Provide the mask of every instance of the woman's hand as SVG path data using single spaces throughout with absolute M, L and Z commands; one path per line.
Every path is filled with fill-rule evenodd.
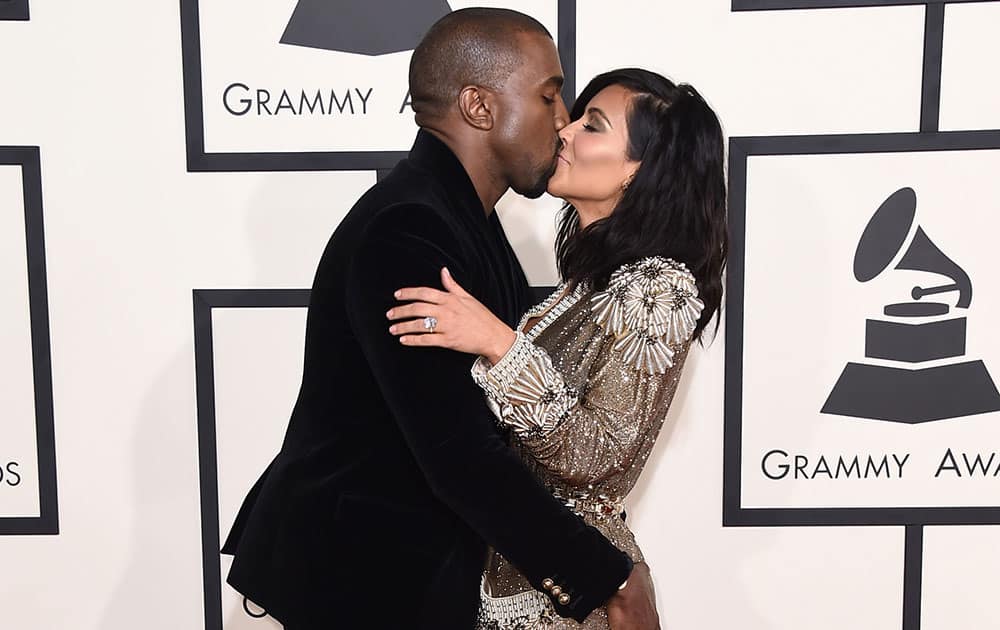
M 441 272 L 443 291 L 425 287 L 400 289 L 394 294 L 397 299 L 411 303 L 393 308 L 387 312 L 387 318 L 395 322 L 389 329 L 391 334 L 399 337 L 401 343 L 410 346 L 430 346 L 446 348 L 462 352 L 481 355 L 494 364 L 510 349 L 516 338 L 515 332 L 478 301 L 464 290 L 451 276 L 446 267 Z M 426 317 L 432 317 L 438 320 L 433 332 L 425 328 Z

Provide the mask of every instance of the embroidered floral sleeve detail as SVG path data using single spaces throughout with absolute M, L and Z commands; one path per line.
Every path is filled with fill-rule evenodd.
M 670 347 L 683 343 L 691 337 L 704 306 L 698 295 L 694 277 L 684 264 L 663 257 L 650 257 L 621 267 L 612 274 L 606 290 L 597 292 L 591 297 L 591 311 L 597 324 L 609 334 L 616 337 L 614 350 L 621 352 L 626 364 L 650 374 L 661 374 L 673 365 L 674 350 Z
M 499 420 L 519 435 L 537 436 L 548 433 L 555 429 L 578 402 L 578 394 L 571 388 L 566 386 L 561 375 L 553 366 L 550 358 L 544 350 L 530 342 L 524 334 L 519 332 L 513 346 L 496 365 L 490 367 L 488 362 L 480 356 L 473 365 L 472 374 L 475 381 L 499 407 Z

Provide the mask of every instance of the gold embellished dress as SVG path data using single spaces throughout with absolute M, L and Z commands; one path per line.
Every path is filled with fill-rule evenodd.
M 482 387 L 499 422 L 511 430 L 514 446 L 537 476 L 559 499 L 638 563 L 644 558 L 622 516 L 624 499 L 635 484 L 656 439 L 673 397 L 702 307 L 693 276 L 682 263 L 654 256 L 621 267 L 612 274 L 607 290 L 595 292 L 580 284 L 571 292 L 562 284 L 551 296 L 525 314 L 518 328 L 517 340 L 505 356 L 492 366 L 481 356 L 472 367 L 473 378 Z M 483 576 L 478 630 L 608 629 L 606 609 L 596 608 L 582 624 L 555 614 L 553 599 L 568 605 L 573 595 L 550 579 L 542 583 L 547 592 L 537 591 L 501 554 L 491 550 Z M 525 331 L 525 323 L 538 320 Z

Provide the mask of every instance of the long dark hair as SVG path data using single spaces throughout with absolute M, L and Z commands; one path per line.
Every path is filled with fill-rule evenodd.
M 596 290 L 606 289 L 611 273 L 622 265 L 649 256 L 664 256 L 686 264 L 694 276 L 704 308 L 693 334 L 697 340 L 707 324 L 720 310 L 723 288 L 722 276 L 728 252 L 723 132 L 717 116 L 691 84 L 675 84 L 659 74 L 636 68 L 626 68 L 599 74 L 585 87 L 572 108 L 571 119 L 579 120 L 592 97 L 610 85 L 622 86 L 633 94 L 627 115 L 628 135 L 628 159 L 642 162 L 612 213 L 580 230 L 578 211 L 568 202 L 562 210 L 556 242 L 556 254 L 561 278 L 572 286 L 586 281 Z

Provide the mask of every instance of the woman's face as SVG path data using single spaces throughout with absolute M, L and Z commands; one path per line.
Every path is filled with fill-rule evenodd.
M 571 203 L 579 213 L 582 227 L 611 213 L 623 193 L 623 185 L 628 182 L 639 166 L 639 162 L 628 159 L 626 152 L 628 142 L 627 111 L 633 94 L 622 86 L 612 85 L 601 90 L 590 100 L 582 117 L 562 129 L 559 134 L 564 143 L 555 172 L 548 184 L 548 192 Z

